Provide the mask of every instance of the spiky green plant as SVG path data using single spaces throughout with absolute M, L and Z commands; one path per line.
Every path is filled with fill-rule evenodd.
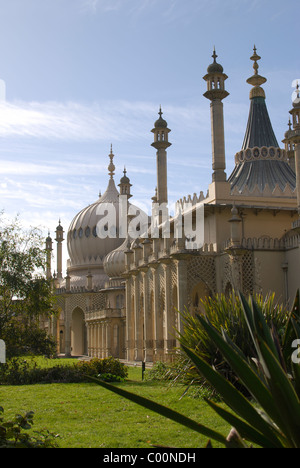
M 225 330 L 219 332 L 205 316 L 196 316 L 200 323 L 222 354 L 224 358 L 251 395 L 251 399 L 247 398 L 230 382 L 193 349 L 182 345 L 182 349 L 191 360 L 199 373 L 217 390 L 226 406 L 219 405 L 207 399 L 207 403 L 220 416 L 232 426 L 232 430 L 227 438 L 213 430 L 156 403 L 94 379 L 96 383 L 128 399 L 192 429 L 212 439 L 219 441 L 227 447 L 248 447 L 253 445 L 265 448 L 300 448 L 300 366 L 291 359 L 294 340 L 300 340 L 299 301 L 299 291 L 286 324 L 282 345 L 273 326 L 268 326 L 260 304 L 252 299 L 249 303 L 242 294 L 240 297 L 243 313 L 257 357 L 247 356 L 240 349 L 229 337 Z

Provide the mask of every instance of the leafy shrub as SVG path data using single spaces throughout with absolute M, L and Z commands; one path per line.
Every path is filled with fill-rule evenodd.
M 2 330 L 1 338 L 5 341 L 7 358 L 17 357 L 17 356 L 40 355 L 44 355 L 48 357 L 57 355 L 57 344 L 54 338 L 50 336 L 46 331 L 41 329 L 35 322 L 28 325 L 17 319 L 11 319 L 4 330 Z
M 119 376 L 114 375 L 109 373 L 102 373 L 104 374 L 99 374 L 98 377 L 101 380 L 107 382 L 123 382 L 125 379 Z
M 145 380 L 150 381 L 156 381 L 169 380 L 169 378 L 173 378 L 170 376 L 171 370 L 171 366 L 168 364 L 164 362 L 159 361 L 155 363 L 154 363 L 152 367 L 147 372 L 145 378 Z
M 111 374 L 125 379 L 128 375 L 128 371 L 126 366 L 117 359 L 110 357 L 102 359 L 96 358 L 86 361 L 78 361 L 78 367 L 81 374 L 89 376 L 97 376 L 100 374 Z
M 24 416 L 20 415 L 16 415 L 12 420 L 5 421 L 3 416 L 4 410 L 1 406 L 0 409 L 0 448 L 59 448 L 56 440 L 58 436 L 46 430 L 37 432 L 37 430 L 33 433 L 37 435 L 30 435 L 24 431 L 31 429 L 33 424 L 33 420 L 34 412 L 27 412 Z
M 19 358 L 12 358 L 5 364 L 0 366 L 0 384 L 11 385 L 29 385 L 39 383 L 77 383 L 86 381 L 86 376 L 110 375 L 115 376 L 116 382 L 119 378 L 124 379 L 128 376 L 127 368 L 119 361 L 113 358 L 98 359 L 94 358 L 89 361 L 77 361 L 69 365 L 65 365 L 61 364 L 47 368 L 41 367 L 32 359 L 26 360 Z
M 240 298 L 236 293 L 232 292 L 228 298 L 224 294 L 213 297 L 209 297 L 202 301 L 203 313 L 216 330 L 220 332 L 224 330 L 228 336 L 237 347 L 239 347 L 246 356 L 257 357 L 255 347 L 249 331 L 243 311 L 243 305 Z M 178 334 L 178 339 L 183 347 L 196 350 L 198 355 L 208 363 L 213 366 L 229 380 L 236 383 L 236 378 L 235 374 L 222 355 L 219 349 L 196 316 L 186 310 L 182 314 L 184 326 L 184 332 Z M 288 313 L 282 305 L 275 303 L 275 294 L 271 294 L 264 298 L 260 295 L 256 295 L 254 299 L 261 309 L 265 320 L 268 326 L 273 326 L 276 330 L 280 340 L 283 338 L 284 331 L 287 320 Z M 203 378 L 199 376 L 187 355 L 183 352 L 178 361 L 177 365 L 178 378 L 184 379 L 188 382 L 203 385 Z

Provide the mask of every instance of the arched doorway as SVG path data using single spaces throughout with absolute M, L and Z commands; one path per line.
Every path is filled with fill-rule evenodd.
M 191 300 L 192 298 L 192 309 L 194 313 L 200 313 L 204 311 L 201 302 L 203 300 L 207 297 L 211 296 L 211 293 L 207 285 L 207 284 L 202 281 L 201 281 L 193 288 L 192 295 Z
M 87 353 L 87 349 L 86 343 L 87 345 L 86 334 L 86 328 L 84 318 L 84 312 L 78 307 L 73 311 L 72 315 L 71 338 L 71 354 L 74 356 L 79 356 L 83 355 Z

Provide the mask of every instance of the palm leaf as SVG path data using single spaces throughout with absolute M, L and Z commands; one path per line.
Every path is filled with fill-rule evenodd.
M 265 420 L 246 398 L 243 394 L 242 394 L 227 380 L 191 350 L 186 348 L 183 348 L 186 353 L 194 363 L 198 370 L 219 393 L 226 404 L 230 408 L 238 415 L 245 420 L 260 432 L 266 434 L 269 441 L 270 445 L 275 445 L 280 443 L 277 438 L 271 430 L 269 425 Z

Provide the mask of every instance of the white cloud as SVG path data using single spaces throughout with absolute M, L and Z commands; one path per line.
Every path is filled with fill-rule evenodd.
M 41 139 L 73 141 L 115 141 L 144 139 L 149 133 L 149 128 L 157 114 L 158 106 L 148 102 L 113 101 L 109 102 L 95 103 L 88 105 L 72 102 L 65 103 L 55 102 L 47 102 L 43 103 L 35 102 L 16 102 L 12 103 L 6 102 L 0 103 L 0 137 L 20 137 Z M 203 123 L 208 117 L 195 105 L 190 107 L 178 106 L 166 106 L 165 113 L 171 118 L 174 125 L 179 128 L 186 125 L 189 129 Z

